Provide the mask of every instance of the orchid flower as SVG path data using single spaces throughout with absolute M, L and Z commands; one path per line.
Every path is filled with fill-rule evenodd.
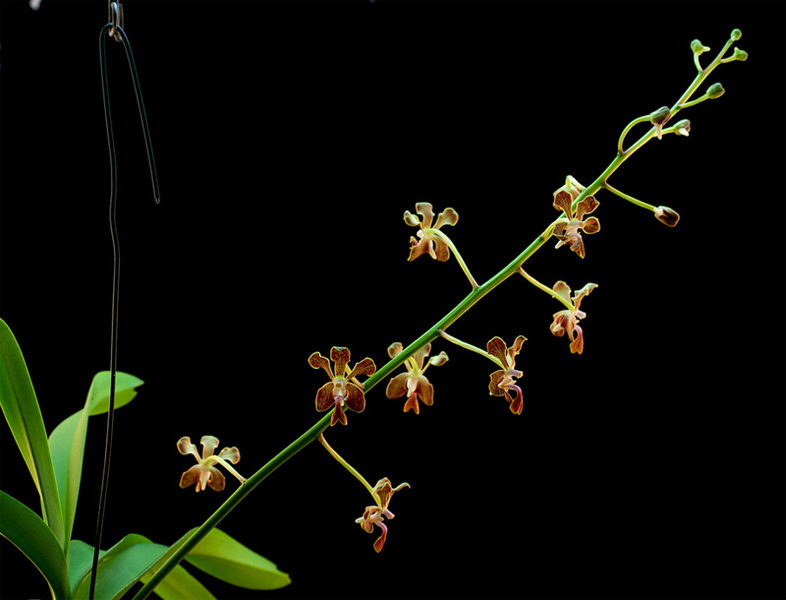
M 177 447 L 180 453 L 184 455 L 192 454 L 197 459 L 197 464 L 193 466 L 183 473 L 180 482 L 180 487 L 185 488 L 195 483 L 197 492 L 210 487 L 216 491 L 222 491 L 225 486 L 225 476 L 214 466 L 220 464 L 239 480 L 241 484 L 246 480 L 229 463 L 236 464 L 240 459 L 240 453 L 237 447 L 224 447 L 217 456 L 213 454 L 219 443 L 219 439 L 213 436 L 206 435 L 201 438 L 202 452 L 201 458 L 195 445 L 191 443 L 190 437 L 182 437 L 177 443 Z
M 407 400 L 402 411 L 414 410 L 415 414 L 419 414 L 420 410 L 419 399 L 429 406 L 433 405 L 433 386 L 425 376 L 425 372 L 430 365 L 441 366 L 449 359 L 447 355 L 443 350 L 439 355 L 429 358 L 424 367 L 424 362 L 431 350 L 431 344 L 428 343 L 406 359 L 405 364 L 407 372 L 398 374 L 389 381 L 386 391 L 387 398 L 397 398 L 407 394 Z M 403 348 L 402 343 L 396 342 L 388 348 L 389 357 L 393 358 L 402 352 Z
M 330 357 L 335 366 L 335 373 L 331 369 L 329 361 L 318 352 L 314 352 L 308 359 L 309 364 L 316 369 L 323 368 L 332 380 L 319 388 L 316 395 L 316 408 L 320 413 L 333 408 L 330 425 L 332 426 L 339 422 L 346 425 L 347 421 L 344 406 L 355 412 L 362 412 L 365 407 L 365 398 L 361 383 L 355 379 L 359 375 L 371 375 L 377 370 L 372 358 L 366 358 L 356 364 L 353 369 L 349 370 L 350 351 L 344 347 L 333 347 L 330 352 Z

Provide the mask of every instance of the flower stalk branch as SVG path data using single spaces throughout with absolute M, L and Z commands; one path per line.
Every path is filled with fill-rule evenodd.
M 378 497 L 375 493 L 373 488 L 364 477 L 331 447 L 326 440 L 323 433 L 320 433 L 318 439 L 319 441 L 332 457 L 356 478 L 363 485 L 376 501 L 380 501 Z

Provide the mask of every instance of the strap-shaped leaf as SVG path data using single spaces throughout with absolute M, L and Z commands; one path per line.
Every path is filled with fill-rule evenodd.
M 44 520 L 51 529 L 62 548 L 65 548 L 66 540 L 63 516 L 52 459 L 42 416 L 26 364 L 17 341 L 7 324 L 0 318 L 0 405 L 7 422 L 40 495 Z
M 70 539 L 74 521 L 81 479 L 85 442 L 89 416 L 100 414 L 107 411 L 110 391 L 110 373 L 106 371 L 95 374 L 83 409 L 67 418 L 55 428 L 49 438 L 49 442 L 64 518 L 65 539 Z M 115 391 L 115 408 L 119 408 L 132 400 L 136 395 L 135 388 L 143 384 L 143 381 L 129 374 L 118 372 L 116 376 Z
M 277 589 L 288 585 L 291 581 L 287 574 L 278 570 L 274 563 L 251 550 L 221 530 L 213 528 L 184 559 L 192 565 L 217 578 L 239 587 L 258 590 L 266 590 Z
M 206 587 L 180 565 L 177 565 L 167 576 L 163 581 L 156 586 L 154 593 L 163 600 L 216 600 L 216 598 Z M 152 577 L 152 573 L 148 572 L 139 579 L 145 584 Z
M 53 598 L 60 600 L 67 600 L 70 596 L 67 567 L 64 552 L 52 531 L 36 513 L 23 504 L 0 490 L 0 533 L 19 549 L 39 570 L 48 582 Z
M 99 563 L 99 573 L 96 588 L 96 598 L 107 600 L 121 598 L 138 581 L 147 582 L 152 576 L 152 572 L 173 548 L 154 543 L 144 536 L 137 534 L 129 534 L 107 551 L 102 551 Z M 215 596 L 202 584 L 179 564 L 155 589 L 155 594 L 164 600 L 215 600 Z M 93 547 L 76 539 L 72 544 L 71 557 L 71 580 L 74 600 L 84 600 L 88 596 Z

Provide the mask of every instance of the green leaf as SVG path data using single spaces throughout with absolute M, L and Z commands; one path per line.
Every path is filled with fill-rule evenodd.
M 39 570 L 48 582 L 53 598 L 64 600 L 70 598 L 70 591 L 65 557 L 62 547 L 47 524 L 33 510 L 0 490 L 0 533 L 19 549 Z
M 68 562 L 69 580 L 69 584 L 72 596 L 75 596 L 78 588 L 82 581 L 87 577 L 92 567 L 92 563 L 94 546 L 78 540 L 71 540 Z M 105 554 L 105 551 L 99 551 L 99 558 Z
M 152 543 L 142 536 L 135 534 L 129 534 L 115 546 L 107 551 L 99 562 L 98 577 L 96 584 L 95 595 L 95 600 L 109 600 L 122 597 L 154 564 L 167 550 L 167 546 Z M 90 582 L 90 573 L 81 582 L 74 596 L 74 600 L 82 600 L 88 598 Z
M 213 528 L 194 548 L 184 559 L 192 565 L 217 578 L 239 587 L 258 590 L 266 590 L 277 589 L 288 585 L 291 581 L 288 574 L 279 571 L 274 563 L 249 549 L 221 530 Z
M 181 565 L 177 565 L 163 581 L 156 586 L 154 593 L 164 600 L 216 600 L 216 597 L 192 575 L 185 570 Z M 150 571 L 139 579 L 145 584 L 152 576 L 152 572 Z
M 108 411 L 110 388 L 110 372 L 104 371 L 94 375 L 83 409 L 67 418 L 55 428 L 49 438 L 49 442 L 64 518 L 65 539 L 70 539 L 76 511 L 81 479 L 85 442 L 89 416 Z M 119 371 L 116 375 L 115 390 L 115 409 L 124 406 L 136 396 L 135 388 L 143 384 L 143 380 Z
M 102 371 L 95 375 L 88 394 L 88 402 L 90 405 L 90 415 L 93 416 L 108 412 L 110 389 L 110 371 Z M 142 380 L 132 375 L 117 371 L 115 385 L 115 409 L 119 408 L 129 403 L 136 395 L 135 388 L 143 384 Z
M 157 567 L 174 548 L 154 543 L 146 537 L 136 534 L 129 534 L 109 550 L 103 552 L 99 562 L 98 579 L 96 586 L 96 600 L 120 599 L 137 581 L 147 582 Z M 177 566 L 155 589 L 155 593 L 164 600 L 216 600 L 212 593 L 181 566 Z M 72 584 L 75 600 L 82 600 L 88 597 L 93 547 L 77 540 L 72 543 Z
M 66 540 L 63 516 L 52 459 L 42 416 L 26 364 L 16 339 L 7 324 L 0 318 L 0 406 L 40 495 L 44 520 L 51 529 L 62 548 L 66 548 Z

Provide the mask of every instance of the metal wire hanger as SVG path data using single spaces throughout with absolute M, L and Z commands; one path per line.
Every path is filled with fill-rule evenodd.
M 113 248 L 112 309 L 110 340 L 110 390 L 103 464 L 101 480 L 89 593 L 89 600 L 95 599 L 98 564 L 105 516 L 114 424 L 115 397 L 117 366 L 117 338 L 119 315 L 119 292 L 120 254 L 116 215 L 118 190 L 117 177 L 117 162 L 109 92 L 107 60 L 107 41 L 112 38 L 123 46 L 130 71 L 145 142 L 155 203 L 160 203 L 160 191 L 156 166 L 146 112 L 135 62 L 129 40 L 123 28 L 124 18 L 123 5 L 119 2 L 108 0 L 108 22 L 102 29 L 99 36 L 99 51 L 104 113 L 110 162 L 110 228 Z

